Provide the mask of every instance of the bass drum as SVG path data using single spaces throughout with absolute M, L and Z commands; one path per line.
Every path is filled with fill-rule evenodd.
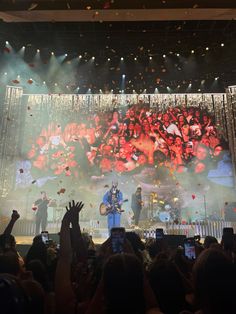
M 159 213 L 159 218 L 161 222 L 169 222 L 170 220 L 170 213 L 166 211 L 163 211 Z

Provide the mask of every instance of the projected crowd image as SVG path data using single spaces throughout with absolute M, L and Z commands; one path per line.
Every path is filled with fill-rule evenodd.
M 215 168 L 218 162 L 222 159 L 226 146 L 219 133 L 214 122 L 214 118 L 207 111 L 192 107 L 188 108 L 168 108 L 163 112 L 159 112 L 154 108 L 150 109 L 137 107 L 131 107 L 125 112 L 116 110 L 112 112 L 102 112 L 81 117 L 81 121 L 68 123 L 64 127 L 56 122 L 51 122 L 43 127 L 28 152 L 28 157 L 33 167 L 47 173 L 58 176 L 62 175 L 78 177 L 82 171 L 91 175 L 105 174 L 111 171 L 115 171 L 120 173 L 133 171 L 145 165 L 162 165 L 177 172 L 208 173 L 211 169 Z

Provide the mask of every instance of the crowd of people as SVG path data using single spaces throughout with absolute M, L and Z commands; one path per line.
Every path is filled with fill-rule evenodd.
M 36 236 L 26 256 L 20 256 L 12 231 L 13 226 L 20 217 L 17 211 L 13 211 L 11 219 L 4 232 L 0 237 L 0 295 L 1 313 L 6 314 L 55 314 L 100 314 L 119 313 L 146 314 L 192 314 L 234 314 L 236 309 L 236 300 L 234 296 L 234 289 L 236 282 L 235 255 L 236 251 L 235 236 L 223 235 L 221 243 L 211 236 L 206 237 L 203 244 L 195 241 L 196 261 L 186 258 L 182 247 L 172 248 L 167 246 L 164 239 L 150 239 L 145 244 L 135 232 L 126 232 L 124 240 L 122 252 L 117 254 L 113 252 L 111 236 L 100 246 L 94 244 L 91 237 L 80 230 L 79 217 L 84 203 L 71 201 L 68 206 L 67 210 L 62 220 L 60 234 L 60 246 L 49 240 L 44 243 L 41 235 Z
M 196 173 L 207 173 L 209 169 L 214 167 L 222 157 L 222 151 L 227 148 L 215 124 L 213 116 L 206 108 L 196 107 L 175 107 L 167 106 L 161 110 L 157 106 L 152 108 L 143 104 L 139 104 L 109 111 L 102 111 L 79 116 L 80 122 L 70 122 L 64 125 L 52 121 L 38 133 L 38 137 L 32 145 L 28 153 L 28 157 L 34 168 L 47 171 L 54 175 L 78 176 L 82 172 L 92 174 L 104 174 L 114 170 L 118 172 L 130 172 L 143 165 L 157 165 L 161 164 L 174 170 L 180 172 L 188 171 Z

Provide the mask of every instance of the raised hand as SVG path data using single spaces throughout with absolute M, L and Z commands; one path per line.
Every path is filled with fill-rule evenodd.
M 20 214 L 15 210 L 13 210 L 11 217 L 11 219 L 15 221 L 19 219 L 20 218 Z
M 69 220 L 72 224 L 77 223 L 78 223 L 79 219 L 79 214 L 82 209 L 84 205 L 84 203 L 82 203 L 82 201 L 75 203 L 75 202 L 73 199 L 72 202 L 69 202 L 69 206 L 67 207 L 66 205 L 66 209 L 67 211 L 64 217 L 64 218 Z

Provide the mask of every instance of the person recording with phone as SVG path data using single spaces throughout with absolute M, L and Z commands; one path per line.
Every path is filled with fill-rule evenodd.
M 36 211 L 36 226 L 35 233 L 37 236 L 40 232 L 40 228 L 41 226 L 41 231 L 45 231 L 47 226 L 47 222 L 48 212 L 47 214 L 48 205 L 49 205 L 51 201 L 47 196 L 46 192 L 44 191 L 40 191 L 41 197 L 34 202 L 32 209 L 35 211 Z
M 142 191 L 141 187 L 137 187 L 136 192 L 133 194 L 132 195 L 131 207 L 134 214 L 134 223 L 136 227 L 138 226 L 139 222 L 140 215 L 142 208 L 142 195 L 141 193 Z
M 112 182 L 112 186 L 110 190 L 106 192 L 104 196 L 103 197 L 103 202 L 107 208 L 108 210 L 107 218 L 109 235 L 110 233 L 112 228 L 116 227 L 120 227 L 121 211 L 121 206 L 123 202 L 123 195 L 121 191 L 117 188 L 118 186 L 118 182 Z

